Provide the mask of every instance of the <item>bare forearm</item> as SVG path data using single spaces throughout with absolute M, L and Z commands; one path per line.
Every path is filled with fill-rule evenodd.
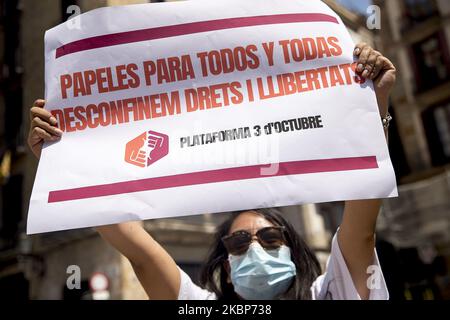
M 147 247 L 149 243 L 154 241 L 152 237 L 144 230 L 140 222 L 127 222 L 118 224 L 97 227 L 96 230 L 102 237 L 106 241 L 130 260 L 133 265 L 139 265 L 144 263 L 144 257 L 140 252 L 148 249 L 143 247 L 143 242 L 145 247 Z
M 367 280 L 368 278 L 367 269 L 373 262 L 374 258 L 375 236 L 376 224 L 381 205 L 383 200 L 377 199 L 372 200 L 366 200 L 346 201 L 345 206 L 343 219 L 340 228 L 338 236 L 338 242 L 356 288 L 361 298 L 366 299 L 369 297 L 370 291 L 367 286 Z M 386 140 L 388 139 L 388 131 L 386 128 L 385 132 Z
M 367 269 L 373 262 L 374 258 L 375 236 L 376 221 L 381 204 L 381 200 L 362 200 L 358 201 L 346 201 L 343 220 L 339 230 L 338 239 L 339 245 L 355 286 L 359 294 L 362 299 L 369 299 L 370 290 L 367 286 L 368 273 L 367 275 Z
M 167 252 L 145 231 L 140 222 L 129 222 L 115 225 L 97 227 L 96 229 L 102 237 L 124 255 L 131 263 L 136 274 L 150 299 L 176 299 L 178 295 L 180 283 L 180 276 L 178 268 L 175 262 Z
M 364 200 L 346 201 L 345 204 L 344 214 L 340 228 L 340 233 L 348 233 L 353 240 L 368 241 L 372 239 L 375 233 L 377 219 L 381 205 L 381 200 L 377 199 L 372 200 Z

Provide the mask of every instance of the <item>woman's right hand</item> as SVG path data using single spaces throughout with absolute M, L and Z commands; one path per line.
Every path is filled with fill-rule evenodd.
M 38 158 L 40 158 L 42 147 L 44 141 L 54 142 L 60 139 L 63 133 L 57 126 L 57 121 L 50 112 L 44 109 L 45 104 L 45 100 L 37 99 L 30 111 L 30 129 L 28 137 L 28 144 L 34 154 Z

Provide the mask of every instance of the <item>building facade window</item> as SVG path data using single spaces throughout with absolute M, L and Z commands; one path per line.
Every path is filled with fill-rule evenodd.
M 404 0 L 404 23 L 403 28 L 406 29 L 418 24 L 434 16 L 438 15 L 438 11 L 437 6 L 434 0 Z
M 433 165 L 438 166 L 444 165 L 450 163 L 450 101 L 448 103 L 432 108 L 424 112 L 422 116 L 428 143 Z
M 414 44 L 411 48 L 415 66 L 416 80 L 416 93 L 420 93 L 433 88 L 450 80 L 450 57 L 447 42 L 443 32 L 438 32 L 424 40 Z
M 396 174 L 397 182 L 400 183 L 401 179 L 407 176 L 411 173 L 411 169 L 408 162 L 402 142 L 399 130 L 397 121 L 400 117 L 396 113 L 394 108 L 390 108 L 390 112 L 393 117 L 393 119 L 389 128 L 389 151 L 394 169 Z

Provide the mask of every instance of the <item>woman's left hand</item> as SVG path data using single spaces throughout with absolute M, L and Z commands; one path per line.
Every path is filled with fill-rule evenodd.
M 373 80 L 380 113 L 383 117 L 387 114 L 389 105 L 389 96 L 396 80 L 396 69 L 391 61 L 366 43 L 360 43 L 355 46 L 354 55 L 358 57 L 357 64 L 357 73 L 368 79 Z

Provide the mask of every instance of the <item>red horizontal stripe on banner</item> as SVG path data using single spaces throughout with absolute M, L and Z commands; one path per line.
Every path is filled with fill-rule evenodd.
M 280 176 L 315 173 L 368 169 L 374 169 L 379 167 L 375 156 L 368 157 L 344 158 L 332 159 L 299 161 L 279 163 L 279 170 L 274 174 L 269 176 L 261 174 L 261 170 L 266 170 L 270 165 L 258 165 L 214 170 L 181 174 L 169 176 L 152 178 L 130 181 L 63 190 L 51 191 L 47 202 L 51 203 L 107 196 L 137 192 L 163 189 L 220 182 L 233 181 Z
M 245 17 L 224 19 L 196 22 L 131 31 L 104 35 L 83 39 L 69 43 L 56 49 L 56 59 L 69 54 L 94 49 L 136 42 L 153 40 L 210 31 L 230 29 L 244 27 L 263 25 L 290 23 L 313 22 L 329 22 L 339 24 L 338 20 L 334 17 L 329 15 L 317 13 L 300 13 L 296 14 L 284 14 L 261 16 Z

